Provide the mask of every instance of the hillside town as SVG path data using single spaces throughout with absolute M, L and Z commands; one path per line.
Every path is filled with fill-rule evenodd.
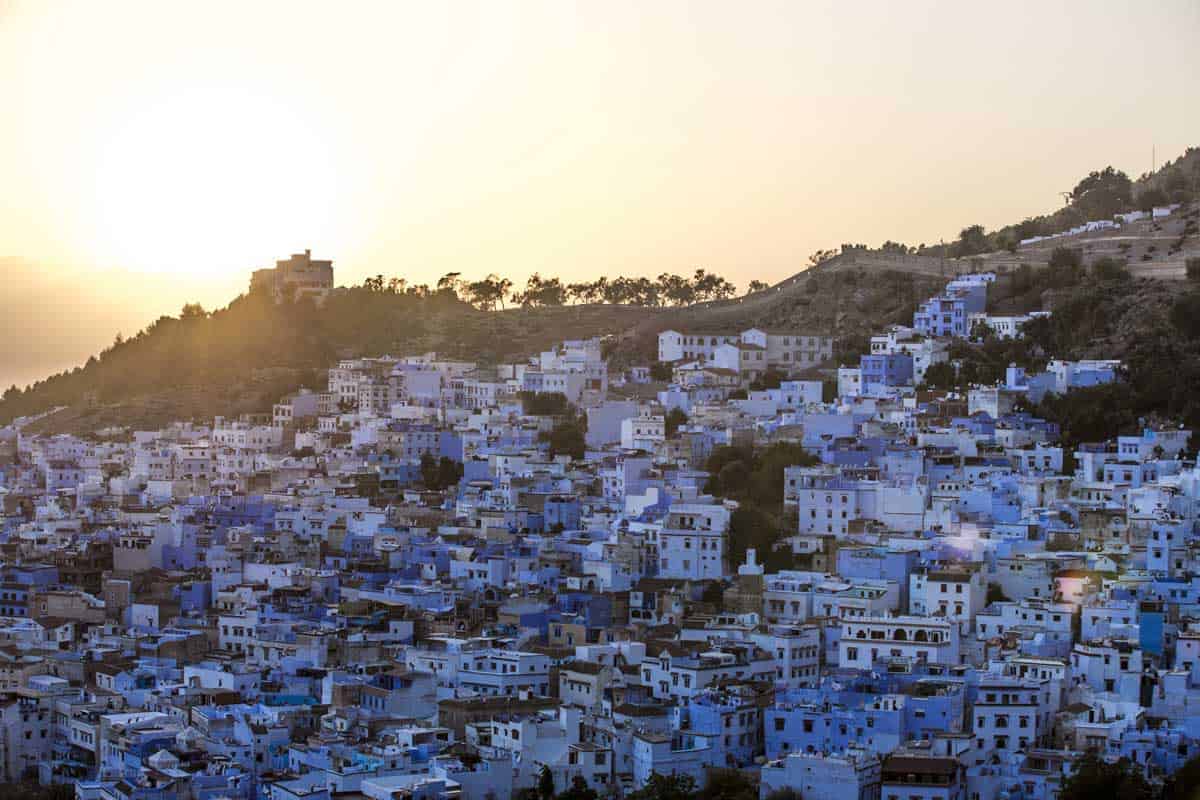
M 616 337 L 568 340 L 518 362 L 483 364 L 426 353 L 344 359 L 328 366 L 326 383 L 282 396 L 269 413 L 173 423 L 157 430 L 103 429 L 90 436 L 35 434 L 29 417 L 0 430 L 0 781 L 72 786 L 76 800 L 480 800 L 625 797 L 669 781 L 698 788 L 732 773 L 765 800 L 1053 800 L 1085 754 L 1129 762 L 1154 786 L 1200 754 L 1200 477 L 1190 431 L 1148 420 L 1140 432 L 1065 449 L 1057 426 L 1032 412 L 1044 398 L 1123 379 L 1120 361 L 1050 359 L 1043 372 L 1010 366 L 1001 382 L 960 391 L 929 389 L 927 372 L 954 366 L 953 342 L 977 337 L 1016 338 L 1044 312 L 999 317 L 986 311 L 995 273 L 961 274 L 919 305 L 911 324 L 877 331 L 855 363 L 838 363 L 839 342 L 825 330 L 661 330 L 656 362 L 612 368 Z M 333 284 L 332 264 L 303 253 L 253 276 L 264 292 L 324 296 Z

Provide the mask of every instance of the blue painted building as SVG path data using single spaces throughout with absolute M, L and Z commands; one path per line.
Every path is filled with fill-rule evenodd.
M 869 393 L 872 388 L 905 386 L 911 383 L 913 378 L 913 358 L 906 354 L 868 354 L 860 356 L 860 367 L 863 393 Z

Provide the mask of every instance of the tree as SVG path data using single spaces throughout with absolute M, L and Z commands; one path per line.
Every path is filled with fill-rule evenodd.
M 1077 249 L 1065 247 L 1058 247 L 1053 250 L 1048 263 L 1050 268 L 1045 276 L 1045 282 L 1048 288 L 1058 289 L 1070 287 L 1080 283 L 1083 274 L 1082 257 L 1081 252 Z
M 751 280 L 748 286 L 748 294 L 752 294 L 770 289 L 770 286 L 767 282 L 755 279 L 757 280 Z
M 463 465 L 446 456 L 436 458 L 427 451 L 421 455 L 419 468 L 421 472 L 423 485 L 428 489 L 434 491 L 442 491 L 457 484 L 463 476 Z
M 438 469 L 436 481 L 439 489 L 444 490 L 459 483 L 463 477 L 464 473 L 464 468 L 462 464 L 446 456 L 440 456 L 438 463 Z
M 561 421 L 555 425 L 548 434 L 543 434 L 543 438 L 549 445 L 550 456 L 567 455 L 576 460 L 582 459 L 586 451 L 585 429 L 579 419 L 574 418 Z
M 426 451 L 420 456 L 419 466 L 422 477 L 422 481 L 426 488 L 433 489 L 437 481 L 437 477 L 438 473 L 436 460 L 430 452 Z
M 1064 781 L 1058 800 L 1091 800 L 1102 797 L 1120 798 L 1124 800 L 1151 800 L 1154 794 L 1151 787 L 1139 769 L 1129 759 L 1123 758 L 1114 763 L 1107 762 L 1094 751 L 1088 751 L 1076 762 L 1074 773 Z
M 787 375 L 773 367 L 769 367 L 760 377 L 750 383 L 750 388 L 755 391 L 760 391 L 780 388 L 782 382 L 787 379 Z
M 818 266 L 837 256 L 837 251 L 830 249 L 821 249 L 810 254 L 806 268 L 807 269 Z
M 1129 279 L 1130 275 L 1123 260 L 1109 257 L 1102 257 L 1093 262 L 1091 269 L 1094 277 L 1102 281 L 1112 281 Z
M 1200 794 L 1200 757 L 1194 757 L 1188 761 L 1178 770 L 1165 780 L 1160 796 L 1160 800 L 1195 800 Z
M 712 768 L 708 770 L 704 787 L 694 795 L 695 800 L 758 800 L 758 789 L 741 770 Z
M 650 367 L 650 380 L 660 380 L 666 383 L 673 377 L 674 369 L 670 361 L 655 361 Z
M 857 366 L 862 355 L 870 353 L 870 338 L 865 334 L 848 334 L 838 338 L 835 343 L 835 358 L 841 366 L 850 365 Z
M 669 382 L 673 376 L 673 369 L 672 364 L 668 362 L 656 361 L 650 365 L 650 377 L 656 381 Z
M 209 315 L 199 303 L 188 303 L 181 308 L 180 320 L 195 320 L 206 319 Z
M 818 461 L 798 444 L 789 442 L 776 442 L 761 450 L 744 447 L 720 446 L 712 450 L 705 467 L 710 476 L 704 491 L 773 509 L 782 510 L 784 471 L 788 466 L 811 466 Z
M 500 305 L 502 310 L 504 307 L 504 298 L 512 286 L 512 281 L 507 278 L 501 278 L 493 274 L 488 276 L 487 280 L 492 286 L 493 295 L 495 299 Z M 558 279 L 555 279 L 556 284 Z
M 635 280 L 629 282 L 629 300 L 636 305 L 651 307 L 659 307 L 665 303 L 665 299 L 661 293 L 659 284 L 645 277 L 640 277 Z
M 776 516 L 764 509 L 751 503 L 743 503 L 731 513 L 727 538 L 728 556 L 730 566 L 739 565 L 745 561 L 747 550 L 754 549 L 758 563 L 774 568 L 787 568 L 790 564 L 777 562 L 775 554 L 775 546 L 781 540 L 782 534 L 780 523 Z
M 751 473 L 749 464 L 741 460 L 735 460 L 725 464 L 716 472 L 709 490 L 714 493 L 735 496 L 743 493 L 748 485 Z
M 665 776 L 653 771 L 643 787 L 627 795 L 627 800 L 692 800 L 695 789 L 695 780 L 688 774 L 674 774 Z
M 481 310 L 488 311 L 495 310 L 496 306 L 504 307 L 504 299 L 512 285 L 511 280 L 492 273 L 480 280 L 468 283 L 465 288 L 465 292 L 471 303 Z
M 677 274 L 663 273 L 657 277 L 659 294 L 668 302 L 677 306 L 687 306 L 695 301 L 695 291 L 691 281 Z
M 1050 267 L 1055 268 L 1073 268 L 1082 265 L 1082 258 L 1078 249 L 1062 246 L 1055 248 L 1052 252 L 1048 262 Z
M 674 436 L 680 427 L 688 422 L 688 416 L 681 408 L 675 407 L 667 412 L 664 418 L 665 424 L 665 434 L 668 438 Z
M 1200 257 L 1186 259 L 1185 263 L 1186 277 L 1190 280 L 1195 280 L 1200 281 Z
M 558 392 L 541 392 L 523 391 L 518 394 L 518 398 L 521 402 L 523 413 L 533 416 L 559 416 L 571 413 L 571 406 L 565 394 Z
M 700 268 L 695 271 L 692 281 L 692 288 L 696 299 L 703 301 L 726 299 L 736 294 L 736 289 L 729 281 L 717 275 Z
M 528 278 L 524 292 L 512 293 L 512 301 L 525 307 L 538 306 L 560 306 L 565 303 L 569 295 L 570 287 L 564 287 L 559 278 L 543 279 L 536 271 Z
M 569 788 L 557 795 L 557 800 L 598 800 L 598 795 L 596 791 L 589 787 L 585 779 L 580 775 L 575 775 Z
M 439 294 L 451 296 L 457 299 L 459 290 L 462 283 L 460 279 L 461 273 L 457 272 L 448 272 L 437 281 L 436 288 Z
M 1016 297 L 1025 293 L 1033 286 L 1034 280 L 1034 275 L 1032 266 L 1028 263 L 1021 263 L 1009 276 L 1010 297 Z
M 590 303 L 593 299 L 591 282 L 579 282 L 566 285 L 566 290 L 567 298 L 572 298 L 578 303 Z
M 1004 593 L 1000 584 L 992 582 L 988 584 L 987 588 L 986 601 L 989 605 L 993 603 L 1006 601 L 1010 599 Z
M 1171 306 L 1169 317 L 1172 325 L 1184 336 L 1189 339 L 1195 339 L 1200 338 L 1200 290 L 1194 290 L 1177 298 Z
M 895 255 L 904 255 L 908 254 L 913 250 L 908 245 L 890 240 L 886 240 L 879 248 L 880 252 Z
M 46 786 L 39 785 L 35 773 L 26 782 L 0 784 L 0 794 L 10 800 L 73 800 L 75 793 L 73 783 L 57 783 Z M 32 771 L 36 773 L 36 768 Z
M 954 365 L 949 362 L 939 362 L 929 366 L 925 372 L 923 382 L 926 387 L 931 389 L 948 390 L 956 388 L 957 384 L 957 373 Z
M 1149 188 L 1141 192 L 1137 197 L 1136 208 L 1147 213 L 1151 213 L 1156 206 L 1165 206 L 1171 201 L 1165 191 L 1157 188 Z
M 1118 382 L 1074 389 L 1066 394 L 1048 393 L 1034 410 L 1034 415 L 1060 424 L 1064 449 L 1074 450 L 1081 443 L 1105 441 L 1115 434 L 1132 432 L 1136 428 L 1137 410 L 1142 405 L 1129 381 Z
M 608 281 L 606 276 L 601 276 L 591 283 L 589 294 L 594 301 L 609 302 L 608 291 Z
M 548 766 L 543 766 L 540 772 L 537 787 L 537 793 L 541 800 L 553 800 L 555 795 L 555 788 L 553 774 Z
M 1013 234 L 1018 241 L 1033 238 L 1042 235 L 1047 232 L 1044 224 L 1041 218 L 1027 218 L 1013 227 Z
M 765 800 L 803 800 L 801 793 L 797 790 L 791 787 L 784 787 L 772 791 L 766 795 Z
M 598 288 L 606 302 L 612 304 L 618 304 L 622 303 L 627 299 L 628 293 L 628 281 L 625 277 L 620 276 L 611 281 L 602 276 L 597 282 Z
M 1132 203 L 1132 182 L 1125 173 L 1109 166 L 1101 171 L 1094 171 L 1079 182 L 1071 193 L 1071 202 L 1088 219 L 1107 219 L 1129 208 Z
M 986 252 L 991 249 L 986 234 L 985 228 L 981 225 L 976 224 L 963 229 L 960 233 L 959 239 L 951 245 L 950 251 L 951 257 L 967 257 Z
M 784 475 L 786 467 L 799 466 L 814 466 L 820 461 L 796 442 L 775 442 L 758 452 L 748 489 L 749 498 L 756 503 L 774 508 L 782 508 L 785 482 Z

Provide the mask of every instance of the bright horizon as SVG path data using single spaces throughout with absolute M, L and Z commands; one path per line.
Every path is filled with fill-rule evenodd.
M 571 280 L 709 269 L 744 287 L 752 279 L 776 282 L 803 268 L 810 252 L 847 242 L 930 244 L 976 222 L 991 228 L 1059 207 L 1059 195 L 1087 172 L 1111 164 L 1135 177 L 1190 146 L 1200 143 L 1195 81 L 1200 74 L 1200 3 L 1120 3 L 651 3 L 356 4 L 340 8 L 290 3 L 31 3 L 0 0 L 0 255 L 36 265 L 45 281 L 82 281 L 101 294 L 114 273 L 129 279 L 117 298 L 103 301 L 146 322 L 190 299 L 221 306 L 245 287 L 250 271 L 307 248 L 335 262 L 337 283 L 348 286 L 378 272 L 432 285 L 445 272 L 507 275 L 519 286 L 534 270 Z M 0 355 L 0 380 L 17 373 Z

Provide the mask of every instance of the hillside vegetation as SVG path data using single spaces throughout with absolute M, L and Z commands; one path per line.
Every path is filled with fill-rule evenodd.
M 335 290 L 320 308 L 307 301 L 276 305 L 268 296 L 241 296 L 224 309 L 209 313 L 192 304 L 177 317 L 163 317 L 133 337 L 118 340 L 81 367 L 48 378 L 22 390 L 12 386 L 0 399 L 0 424 L 58 406 L 71 407 L 45 420 L 42 429 L 86 432 L 110 425 L 151 426 L 177 419 L 206 419 L 216 415 L 267 411 L 281 395 L 303 386 L 322 387 L 326 369 L 340 358 L 435 351 L 447 357 L 492 363 L 521 358 L 568 338 L 613 335 L 609 353 L 616 367 L 655 359 L 657 332 L 670 327 L 690 328 L 788 326 L 860 337 L 880 321 L 909 320 L 916 300 L 938 288 L 939 280 L 891 272 L 868 282 L 864 273 L 818 271 L 800 284 L 743 298 L 678 308 L 595 303 L 567 306 L 529 306 L 492 311 L 480 309 L 451 293 L 409 294 L 362 287 Z
M 1143 423 L 1181 424 L 1200 432 L 1200 281 L 1180 282 L 1139 278 L 1111 263 L 1098 262 L 1091 265 L 1063 266 L 1005 276 L 996 284 L 994 304 L 1012 312 L 1050 308 L 1052 316 L 1027 323 L 1023 340 L 988 339 L 979 344 L 956 342 L 950 354 L 959 364 L 958 370 L 938 370 L 927 378 L 936 388 L 965 388 L 974 383 L 993 383 L 1002 379 L 1009 363 L 1040 371 L 1050 358 L 1123 360 L 1124 374 L 1118 383 L 1073 391 L 1066 397 L 1049 396 L 1034 412 L 1063 425 L 1064 441 L 1070 446 L 1137 432 Z
M 486 364 L 520 358 L 567 338 L 611 335 L 608 352 L 616 368 L 655 360 L 657 333 L 667 328 L 740 330 L 752 326 L 830 333 L 839 339 L 839 360 L 852 363 L 866 347 L 866 335 L 891 323 L 909 323 L 918 302 L 936 292 L 950 276 L 980 268 L 994 269 L 1002 275 L 992 294 L 992 309 L 999 313 L 1052 309 L 1056 314 L 1025 343 L 968 348 L 957 381 L 993 381 L 1010 361 L 1037 363 L 1051 357 L 1125 358 L 1131 379 L 1113 392 L 1134 392 L 1121 400 L 1122 426 L 1145 415 L 1184 419 L 1200 428 L 1195 396 L 1200 383 L 1198 283 L 1153 281 L 1144 276 L 1182 278 L 1198 242 L 1200 150 L 1195 149 L 1136 182 L 1110 167 L 1084 176 L 1060 211 L 988 232 L 970 225 L 947 247 L 911 247 L 891 241 L 875 249 L 853 244 L 811 255 L 808 268 L 772 287 L 752 280 L 748 294 L 735 298 L 731 282 L 700 269 L 693 276 L 661 275 L 656 279 L 620 278 L 570 284 L 534 275 L 523 289 L 494 274 L 473 282 L 450 273 L 434 288 L 408 285 L 403 276 L 375 276 L 359 287 L 336 289 L 320 308 L 307 301 L 276 304 L 268 297 L 244 295 L 214 313 L 189 304 L 178 317 L 163 317 L 133 337 L 121 338 L 83 365 L 22 388 L 10 387 L 0 398 L 0 424 L 60 406 L 69 408 L 48 418 L 40 427 L 85 432 L 109 425 L 157 425 L 170 421 L 268 410 L 277 397 L 302 386 L 323 387 L 325 369 L 342 357 L 433 352 Z M 1193 203 L 1167 220 L 1128 226 L 1117 236 L 1072 238 L 1019 248 L 1017 239 L 1063 229 L 1088 219 L 1161 202 Z

